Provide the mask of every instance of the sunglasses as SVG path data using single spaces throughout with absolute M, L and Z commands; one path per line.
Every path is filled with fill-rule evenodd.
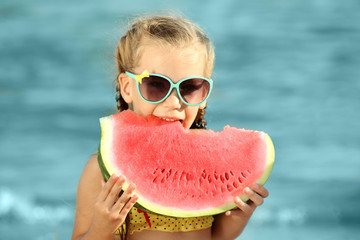
M 197 106 L 201 104 L 206 101 L 209 96 L 212 89 L 213 80 L 201 77 L 191 77 L 183 79 L 176 83 L 173 83 L 168 77 L 158 74 L 148 74 L 146 70 L 142 75 L 136 75 L 127 71 L 126 73 L 128 76 L 136 80 L 137 86 L 138 91 L 140 95 L 146 102 L 153 103 L 159 103 L 165 100 L 171 93 L 174 88 L 177 90 L 177 93 L 182 102 L 190 106 Z

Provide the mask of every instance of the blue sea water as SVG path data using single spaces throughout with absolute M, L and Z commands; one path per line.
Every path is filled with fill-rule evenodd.
M 333 1 L 322 0 L 188 1 L 144 1 L 135 0 L 130 2 L 110 0 L 100 1 L 47 1 L 41 0 L 23 1 L 1 0 L 0 8 L 0 239 L 69 239 L 72 231 L 77 183 L 83 167 L 90 155 L 96 151 L 100 133 L 98 119 L 113 112 L 115 108 L 113 82 L 116 72 L 113 56 L 116 43 L 132 17 L 147 13 L 177 12 L 197 23 L 208 32 L 216 47 L 216 63 L 214 71 L 215 88 L 210 100 L 206 115 L 209 127 L 218 131 L 228 124 L 267 132 L 273 139 L 276 150 L 276 160 L 272 174 L 266 185 L 271 194 L 264 204 L 257 209 L 244 232 L 238 239 L 328 239 L 360 239 L 360 18 L 360 2 L 355 0 Z

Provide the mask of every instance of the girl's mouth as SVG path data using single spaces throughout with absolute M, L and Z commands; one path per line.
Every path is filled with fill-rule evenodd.
M 180 119 L 170 118 L 160 117 L 161 119 L 169 122 L 174 122 L 179 121 L 181 123 L 184 121 Z

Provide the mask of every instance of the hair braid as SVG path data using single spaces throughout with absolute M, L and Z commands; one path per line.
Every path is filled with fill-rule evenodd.
M 206 129 L 207 125 L 207 123 L 205 119 L 204 118 L 206 111 L 206 107 L 203 109 L 199 109 L 196 117 L 193 123 L 190 128 L 193 129 Z
M 116 96 L 117 108 L 119 112 L 126 110 L 129 108 L 128 103 L 126 103 L 126 102 L 121 95 L 120 89 L 120 85 L 118 81 L 116 81 Z

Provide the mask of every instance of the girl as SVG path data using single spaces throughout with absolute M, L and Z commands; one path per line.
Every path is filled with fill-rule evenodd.
M 144 19 L 137 19 L 126 34 L 121 38 L 116 51 L 116 57 L 119 74 L 116 82 L 117 88 L 117 106 L 119 111 L 129 109 L 142 116 L 154 115 L 169 121 L 180 121 L 185 129 L 207 127 L 204 118 L 207 97 L 210 93 L 210 79 L 214 62 L 214 48 L 205 33 L 195 25 L 184 19 L 176 17 L 157 16 Z M 268 191 L 263 187 L 256 184 L 250 188 L 246 188 L 244 194 L 250 199 L 246 202 L 241 201 L 238 196 L 234 198 L 237 208 L 220 215 L 194 218 L 178 218 L 161 216 L 141 211 L 132 206 L 137 202 L 137 196 L 135 192 L 136 186 L 132 185 L 118 198 L 124 181 L 124 176 L 113 176 L 104 184 L 97 162 L 95 154 L 89 160 L 82 173 L 78 188 L 76 214 L 72 239 L 94 239 L 98 240 L 115 239 L 189 239 L 201 239 L 205 240 L 216 239 L 235 239 L 242 231 L 256 207 L 262 204 L 264 198 L 268 196 Z M 175 84 L 186 78 L 191 78 L 185 82 L 192 90 L 180 89 L 182 85 L 171 88 L 170 80 Z M 146 70 L 150 73 L 150 77 L 136 78 Z

